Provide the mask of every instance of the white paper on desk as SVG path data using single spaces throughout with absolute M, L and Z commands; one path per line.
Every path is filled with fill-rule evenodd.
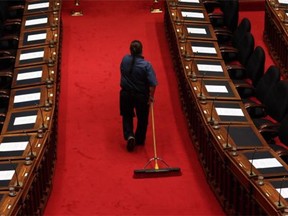
M 49 2 L 43 2 L 45 3 L 41 3 L 29 4 L 28 5 L 27 9 L 30 10 L 41 9 L 50 7 L 49 6 Z
M 217 107 L 219 108 L 216 107 L 215 109 L 218 115 L 221 116 L 244 116 L 244 114 L 242 110 L 243 109 L 237 108 L 221 108 Z
M 257 169 L 269 168 L 282 167 L 282 164 L 275 158 L 262 158 L 260 159 L 254 159 L 253 162 L 253 166 Z M 253 160 L 249 160 L 251 164 L 252 161 Z
M 0 171 L 0 180 L 11 180 L 15 172 L 15 170 L 7 170 L 3 171 Z
M 42 40 L 46 39 L 47 35 L 47 33 L 38 33 L 40 34 L 36 34 L 28 35 L 27 40 L 27 41 L 31 41 Z
M 0 144 L 0 152 L 17 151 L 24 151 L 26 148 L 28 144 L 28 141 L 23 141 L 21 142 L 4 142 Z
M 30 26 L 39 24 L 43 24 L 48 23 L 48 18 L 46 17 L 42 18 L 35 19 L 27 20 L 26 19 L 25 26 Z
M 199 71 L 203 71 L 218 72 L 223 72 L 223 69 L 221 65 L 217 65 L 203 64 L 197 64 L 197 67 Z
M 205 89 L 206 87 L 207 92 L 214 93 L 228 93 L 228 91 L 225 85 L 205 85 Z
M 178 2 L 182 2 L 191 3 L 199 3 L 199 0 L 178 0 Z
M 26 102 L 31 101 L 40 100 L 41 94 L 41 92 L 37 92 L 37 93 L 24 94 L 20 95 L 15 95 L 14 100 L 14 104 L 17 103 Z
M 206 47 L 192 46 L 192 49 L 194 53 L 203 53 L 216 54 L 216 49 L 213 47 Z
M 182 17 L 197 18 L 204 18 L 204 14 L 200 12 L 188 12 L 182 11 L 181 13 Z
M 198 28 L 188 27 L 187 29 L 188 33 L 195 34 L 201 34 L 204 35 L 202 34 L 206 35 L 207 33 L 205 28 Z
M 281 196 L 285 199 L 287 199 L 288 197 L 288 188 L 283 188 L 279 189 L 281 188 L 276 188 L 276 189 L 279 194 L 281 189 Z
M 28 53 L 20 54 L 20 61 L 25 60 L 33 59 L 38 58 L 43 58 L 44 56 L 44 51 L 36 51 L 38 52 L 34 52 Z
M 35 123 L 37 118 L 37 115 L 32 115 L 30 116 L 16 117 L 14 121 L 14 124 L 12 125 L 17 125 L 30 124 Z
M 288 0 L 279 0 L 278 2 L 281 4 L 288 4 Z
M 32 72 L 20 73 L 17 75 L 17 79 L 16 80 L 18 81 L 31 79 L 38 78 L 42 77 L 42 71 L 34 71 Z

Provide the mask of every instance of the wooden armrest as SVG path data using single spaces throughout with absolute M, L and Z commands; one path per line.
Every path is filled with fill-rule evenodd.
M 234 85 L 236 88 L 251 89 L 255 89 L 254 86 L 250 85 L 252 84 L 246 83 L 242 82 L 244 83 L 234 83 Z
M 277 125 L 274 126 L 276 127 L 271 127 L 270 129 L 268 125 L 267 128 L 263 128 L 259 129 L 259 131 L 265 140 L 269 142 L 274 139 L 274 138 L 278 136 L 279 132 L 278 128 L 279 128 L 279 125 L 277 128 Z
M 222 46 L 224 47 L 220 47 L 221 54 L 224 61 L 226 62 L 230 62 L 236 60 L 238 57 L 238 49 L 235 48 L 231 46 Z
M 12 51 L 4 50 L 0 50 L 0 57 L 2 57 L 13 56 L 11 52 Z
M 264 104 L 259 104 L 251 102 L 247 103 L 244 104 L 244 105 L 247 111 L 251 117 L 252 118 L 261 118 L 267 116 L 266 107 Z
M 248 98 L 254 95 L 255 94 L 255 90 L 254 86 L 250 85 L 252 84 L 244 83 L 237 83 L 239 84 L 235 84 L 235 86 L 241 98 Z
M 227 31 L 223 30 L 224 31 L 214 31 L 217 38 L 218 43 L 222 46 L 222 45 L 226 44 L 231 43 L 233 36 L 232 34 Z
M 265 131 L 269 132 L 267 131 L 273 131 L 271 132 L 276 131 L 277 131 L 277 134 L 280 126 L 280 123 L 269 123 L 261 125 L 261 127 L 257 129 L 259 129 L 259 131 Z
M 222 13 L 212 13 L 208 14 L 208 15 L 210 22 L 214 28 L 216 27 L 220 27 L 225 26 L 224 23 L 224 18 Z
M 16 35 L 5 35 L 1 37 L 0 38 L 1 41 L 8 40 L 14 40 L 19 41 L 19 37 Z
M 227 64 L 229 65 L 226 65 L 226 68 L 228 72 L 231 79 L 242 79 L 246 78 L 246 68 L 241 65 L 236 65 L 236 64 L 234 65 L 230 64 L 232 65 Z
M 11 11 L 12 9 L 12 11 L 17 10 L 24 10 L 25 8 L 25 6 L 23 5 L 19 5 L 21 4 L 17 5 L 9 6 L 9 10 Z
M 4 70 L 0 71 L 0 77 L 6 77 L 13 78 L 13 72 L 9 71 L 11 70 L 6 71 L 2 71 Z M 0 91 L 1 93 L 1 89 Z

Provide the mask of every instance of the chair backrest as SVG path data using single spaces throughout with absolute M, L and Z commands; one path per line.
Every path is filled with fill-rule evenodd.
M 269 93 L 266 98 L 266 99 L 263 103 L 266 107 L 267 114 L 271 117 L 278 122 L 281 122 L 282 120 L 288 112 L 288 80 L 280 80 L 279 82 L 274 85 Z
M 264 74 L 265 60 L 265 53 L 264 49 L 260 46 L 257 46 L 247 61 L 247 63 L 245 67 L 246 68 L 247 78 L 248 78 L 252 81 L 252 85 L 255 87 L 256 87 L 260 79 Z
M 239 41 L 241 41 L 243 37 L 246 32 L 250 32 L 251 30 L 251 23 L 249 19 L 247 18 L 243 18 L 236 29 L 233 33 L 232 42 L 233 47 L 234 47 L 238 49 L 239 49 Z
M 239 42 L 240 44 L 240 46 L 238 50 L 238 59 L 240 63 L 244 66 L 246 65 L 248 59 L 254 50 L 255 42 L 254 37 L 250 32 L 246 32 L 243 37 L 241 41 Z
M 267 96 L 269 95 L 272 88 L 275 85 L 280 81 L 281 75 L 280 71 L 278 67 L 274 65 L 271 65 L 260 79 L 257 84 L 255 90 L 255 95 L 261 103 L 265 103 L 263 102 L 265 101 Z
M 223 12 L 225 26 L 232 32 L 234 32 L 236 29 L 238 25 L 239 15 L 239 0 L 228 0 L 230 1 L 225 0 L 221 2 L 221 8 Z

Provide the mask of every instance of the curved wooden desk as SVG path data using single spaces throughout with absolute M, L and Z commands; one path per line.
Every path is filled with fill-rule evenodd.
M 57 0 L 26 0 L 23 14 L 15 65 L 13 73 L 13 79 L 10 91 L 9 105 L 5 120 L 0 137 L 0 215 L 42 215 L 52 188 L 52 179 L 56 160 L 57 138 L 57 127 L 58 105 L 60 85 L 60 69 L 61 41 L 61 1 Z
M 205 8 L 201 0 L 186 0 L 180 1 L 168 0 L 164 3 L 166 8 L 164 17 L 167 37 L 170 44 L 172 57 L 179 82 L 181 99 L 192 139 L 207 180 L 226 213 L 230 215 L 284 215 L 288 207 L 286 200 L 286 190 L 283 182 L 283 191 L 279 190 L 279 184 L 272 187 L 274 179 L 282 179 L 288 172 L 288 166 L 277 153 L 273 151 L 259 132 L 251 120 L 231 79 L 230 79 L 217 42 L 212 34 L 199 37 L 191 37 L 188 29 L 192 22 L 195 26 L 208 26 L 204 29 L 210 29 L 210 25 L 205 18 Z M 201 22 L 199 18 L 199 14 L 194 12 L 201 12 Z M 279 199 L 282 205 L 277 204 Z M 188 19 L 186 15 L 192 15 Z M 193 23 L 194 18 L 198 22 Z

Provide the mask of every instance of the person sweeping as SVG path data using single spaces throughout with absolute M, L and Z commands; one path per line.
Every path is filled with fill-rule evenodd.
M 121 90 L 120 91 L 120 114 L 122 117 L 122 123 L 124 139 L 127 141 L 126 147 L 128 152 L 132 152 L 136 145 L 143 145 L 145 144 L 148 122 L 150 102 L 154 102 L 154 96 L 156 88 L 158 84 L 155 72 L 150 62 L 145 60 L 142 54 L 143 48 L 142 43 L 138 40 L 133 40 L 130 45 L 130 54 L 125 55 L 122 60 L 120 66 L 120 70 L 121 74 L 120 83 Z M 137 119 L 137 126 L 135 132 L 134 131 L 133 119 L 136 115 Z

